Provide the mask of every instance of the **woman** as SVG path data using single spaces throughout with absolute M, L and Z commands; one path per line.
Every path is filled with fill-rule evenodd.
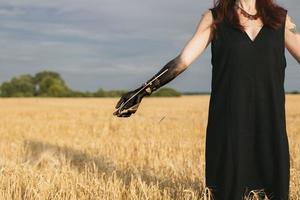
M 272 200 L 289 200 L 289 151 L 288 140 L 286 132 L 284 78 L 286 63 L 284 51 L 286 47 L 296 60 L 300 63 L 300 36 L 296 30 L 296 26 L 288 15 L 286 10 L 270 0 L 220 0 L 203 14 L 195 33 L 177 57 L 170 61 L 154 76 L 138 88 L 123 95 L 117 104 L 114 114 L 119 117 L 128 117 L 135 113 L 143 97 L 151 95 L 151 93 L 172 80 L 185 70 L 207 47 L 211 43 L 212 82 L 206 138 L 206 184 L 216 200 L 240 200 L 252 190 L 262 191 Z

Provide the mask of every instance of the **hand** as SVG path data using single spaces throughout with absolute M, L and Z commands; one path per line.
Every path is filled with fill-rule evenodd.
M 144 91 L 142 91 L 136 95 L 123 106 L 124 103 L 133 96 L 136 92 L 140 90 L 142 88 L 138 88 L 138 89 L 125 93 L 127 94 L 122 95 L 120 99 L 115 107 L 117 110 L 112 114 L 115 115 L 118 117 L 129 117 L 136 112 L 141 102 L 143 97 L 147 95 L 148 94 Z

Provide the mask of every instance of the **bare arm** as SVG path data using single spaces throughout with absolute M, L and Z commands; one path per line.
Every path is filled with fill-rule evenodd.
M 286 19 L 285 32 L 285 45 L 288 50 L 291 54 L 297 61 L 300 65 L 300 34 L 297 30 L 296 24 L 293 21 L 290 16 L 287 15 Z
M 213 17 L 211 12 L 212 11 L 208 10 L 206 12 L 202 14 L 202 17 L 200 21 L 197 26 L 196 30 L 192 38 L 190 39 L 182 50 L 180 54 L 181 57 L 186 66 L 188 66 L 195 61 L 198 56 L 200 56 L 205 49 L 211 41 L 213 33 L 212 25 L 213 21 Z
M 198 24 L 195 32 L 190 40 L 186 44 L 178 56 L 171 60 L 157 73 L 150 79 L 144 84 L 146 84 L 162 72 L 168 69 L 166 73 L 158 79 L 153 82 L 153 84 L 148 87 L 146 91 L 150 94 L 162 86 L 166 84 L 172 80 L 176 77 L 192 64 L 202 53 L 206 48 L 210 42 L 212 38 L 213 30 L 212 25 L 213 21 L 213 17 L 211 11 L 207 10 L 202 16 Z
M 213 18 L 212 14 L 210 10 L 203 13 L 200 21 L 197 26 L 196 30 L 192 37 L 181 51 L 180 54 L 171 60 L 156 73 L 152 78 L 147 81 L 141 86 L 135 90 L 129 92 L 123 95 L 115 107 L 117 110 L 113 113 L 119 117 L 128 117 L 132 114 L 135 113 L 143 97 L 151 95 L 154 91 L 171 81 L 181 73 L 203 52 L 210 42 L 212 38 L 212 34 L 213 28 L 212 29 Z

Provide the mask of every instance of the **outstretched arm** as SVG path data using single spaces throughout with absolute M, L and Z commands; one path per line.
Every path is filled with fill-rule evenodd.
M 297 61 L 300 65 L 300 34 L 297 30 L 296 24 L 295 24 L 292 19 L 288 14 L 286 18 L 285 33 L 285 45 L 291 54 Z
M 154 91 L 166 84 L 172 80 L 185 70 L 189 65 L 195 61 L 198 56 L 203 52 L 210 42 L 212 38 L 213 32 L 213 26 L 212 28 L 213 20 L 212 11 L 208 10 L 204 13 L 203 13 L 200 21 L 197 26 L 196 30 L 192 37 L 178 55 L 166 64 L 150 79 L 143 84 L 138 88 L 123 95 L 115 107 L 117 110 L 113 113 L 119 117 L 128 117 L 132 114 L 135 113 L 143 97 L 151 95 Z
M 203 13 L 200 21 L 197 26 L 196 30 L 191 39 L 186 43 L 185 47 L 181 50 L 180 54 L 171 60 L 157 73 L 151 78 L 143 84 L 148 83 L 160 74 L 166 70 L 166 72 L 158 78 L 151 84 L 146 89 L 149 95 L 154 91 L 168 83 L 176 77 L 181 73 L 199 57 L 206 48 L 210 42 L 212 38 L 213 31 L 212 27 L 213 17 L 211 12 L 212 11 L 208 10 L 204 13 Z

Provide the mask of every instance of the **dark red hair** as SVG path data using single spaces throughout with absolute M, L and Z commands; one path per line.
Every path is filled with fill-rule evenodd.
M 273 29 L 277 28 L 284 22 L 285 18 L 286 9 L 274 3 L 273 0 L 256 0 L 256 9 L 259 14 L 260 14 L 263 24 Z M 235 11 L 234 6 L 237 0 L 214 0 L 214 5 L 216 12 L 217 19 L 214 22 L 214 26 L 215 26 L 223 20 L 223 19 L 230 24 L 237 28 L 241 30 L 244 30 L 243 26 L 239 23 L 239 19 L 237 14 Z

